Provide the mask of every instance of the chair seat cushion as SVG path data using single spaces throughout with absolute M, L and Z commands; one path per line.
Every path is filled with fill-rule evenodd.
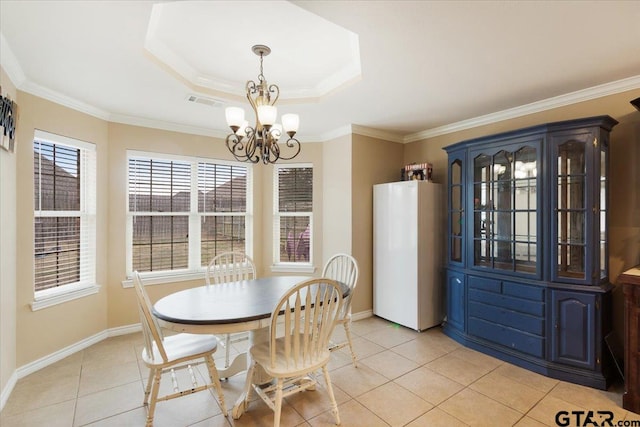
M 201 354 L 212 353 L 216 351 L 217 347 L 217 338 L 213 335 L 180 333 L 175 335 L 168 336 L 164 338 L 163 343 L 169 362 L 184 359 L 195 358 Z M 153 357 L 148 357 L 146 350 L 142 352 L 144 362 L 149 365 L 160 365 L 165 364 L 155 342 L 153 345 Z
M 284 352 L 284 337 L 276 338 L 276 361 L 275 366 L 271 367 L 271 359 L 269 342 L 260 343 L 251 347 L 250 351 L 251 357 L 261 365 L 268 374 L 274 377 L 287 377 L 301 375 L 318 369 L 330 361 L 331 354 L 328 348 L 314 357 L 298 358 L 297 364 L 292 355 L 287 359 Z

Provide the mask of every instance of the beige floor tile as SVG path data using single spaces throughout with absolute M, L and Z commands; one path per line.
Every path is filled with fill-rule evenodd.
M 260 399 L 251 402 L 247 411 L 245 411 L 239 419 L 233 421 L 232 417 L 227 417 L 233 426 L 242 427 L 273 427 L 273 422 L 274 412 Z M 282 406 L 281 419 L 281 426 L 297 426 L 305 421 L 300 414 L 295 411 L 292 406 L 285 401 Z
M 7 401 L 3 410 L 2 414 L 7 416 L 29 411 L 74 399 L 77 397 L 80 375 L 63 376 L 47 374 L 46 378 L 39 381 L 29 377 L 18 381 Z M 37 374 L 34 378 L 41 378 Z
M 421 367 L 404 375 L 404 376 L 397 378 L 394 382 L 409 390 L 423 399 L 434 405 L 438 405 L 463 389 L 463 385 L 433 371 L 425 367 Z
M 76 413 L 74 422 L 74 426 L 80 426 L 112 416 L 121 413 L 129 411 L 142 406 L 143 398 L 143 393 L 142 382 L 137 382 L 116 387 L 81 397 L 77 399 Z
M 514 427 L 546 427 L 546 425 L 532 418 L 525 416 L 516 423 Z M 554 426 L 555 427 L 555 423 Z
M 342 426 L 357 427 L 388 427 L 388 424 L 360 403 L 355 400 L 350 400 L 338 407 L 340 417 Z M 331 411 L 327 411 L 307 421 L 311 426 L 316 427 L 335 426 L 335 420 Z
M 640 414 L 634 412 L 628 411 L 627 412 L 626 416 L 624 420 L 627 421 L 639 421 L 640 423 Z
M 331 382 L 352 397 L 356 397 L 373 389 L 389 381 L 386 377 L 376 372 L 367 366 L 361 365 L 356 369 L 351 365 L 349 365 L 335 370 L 331 372 Z
M 141 378 L 138 361 L 134 361 L 121 364 L 117 366 L 110 366 L 102 368 L 90 367 L 84 367 L 81 374 L 78 395 L 81 396 L 132 382 L 138 382 Z
M 354 321 L 352 323 L 351 331 L 359 336 L 365 335 L 378 329 L 385 328 L 389 326 L 389 322 L 376 316 L 372 316 L 362 320 Z
M 439 348 L 447 353 L 455 350 L 462 347 L 459 343 L 443 334 L 441 327 L 435 327 L 428 330 L 424 331 L 416 337 L 417 340 L 429 343 L 434 347 Z
M 469 388 L 485 395 L 521 413 L 525 413 L 539 402 L 544 397 L 544 393 L 496 373 L 492 372 L 470 385 Z
M 194 424 L 193 424 L 188 427 L 229 427 L 232 425 L 229 420 L 221 414 L 216 416 L 215 416 Z
M 46 406 L 26 412 L 11 416 L 0 416 L 0 425 L 4 427 L 32 427 L 36 426 L 59 427 L 67 427 L 72 425 L 74 415 L 76 399 L 52 405 Z
M 425 365 L 426 367 L 459 383 L 465 385 L 469 385 L 492 370 L 493 369 L 485 366 L 479 366 L 456 357 L 450 357 L 447 355 L 431 362 Z
M 507 426 L 515 424 L 522 416 L 522 414 L 495 401 L 479 393 L 469 389 L 464 389 L 440 405 L 439 408 L 470 426 L 494 426 L 498 425 Z
M 466 424 L 436 407 L 413 421 L 405 426 L 407 427 L 464 427 L 468 425 Z
M 447 351 L 427 340 L 417 339 L 412 340 L 394 347 L 390 350 L 403 356 L 404 357 L 413 361 L 420 365 L 423 365 L 447 354 Z
M 549 392 L 549 395 L 584 408 L 594 410 L 608 410 L 614 412 L 614 419 L 624 419 L 626 412 L 617 401 L 616 397 L 605 391 L 579 385 L 561 382 Z
M 346 352 L 341 350 L 337 351 L 333 351 L 331 354 L 331 358 L 327 368 L 332 371 L 341 367 L 349 365 L 352 365 L 352 359 L 350 355 Z M 356 355 L 358 362 L 361 360 L 359 355 L 357 353 Z
M 147 412 L 146 408 L 142 407 L 138 407 L 138 408 L 109 417 L 100 420 L 86 425 L 86 427 L 104 427 L 127 426 L 144 426 L 146 422 Z
M 184 396 L 174 399 L 157 403 L 154 418 L 154 427 L 173 427 L 183 425 L 189 425 L 221 414 L 221 410 L 216 399 L 207 391 Z
M 386 350 L 386 348 L 371 341 L 361 337 L 357 337 L 359 338 L 354 338 L 353 343 L 356 355 L 359 360 Z M 350 359 L 350 350 L 347 348 L 343 348 L 338 351 L 346 354 Z
M 403 426 L 430 410 L 434 406 L 406 389 L 394 383 L 387 383 L 358 397 L 357 400 L 367 408 L 381 418 L 391 426 Z
M 555 416 L 561 411 L 582 411 L 587 409 L 576 405 L 568 403 L 565 401 L 552 396 L 546 396 L 525 415 L 549 426 L 554 426 L 558 425 Z
M 96 348 L 91 347 L 85 350 L 83 356 L 83 367 L 105 368 L 111 366 L 116 366 L 123 363 L 138 361 L 138 355 L 136 350 L 136 346 L 128 343 L 117 343 L 100 345 L 103 343 L 98 343 Z
M 508 363 L 504 363 L 495 370 L 495 372 L 523 384 L 536 389 L 545 393 L 549 392 L 554 387 L 559 383 L 559 381 L 519 367 Z
M 451 356 L 459 358 L 466 362 L 471 363 L 484 368 L 491 370 L 495 369 L 504 363 L 497 359 L 474 350 L 462 347 L 461 347 L 453 351 L 448 354 L 447 357 Z
M 389 350 L 373 355 L 361 360 L 360 362 L 368 367 L 390 379 L 394 379 L 406 373 L 419 367 L 417 363 L 410 360 L 392 351 Z
M 374 342 L 387 348 L 391 348 L 416 338 L 419 334 L 419 333 L 411 329 L 396 325 L 389 325 L 384 328 L 379 328 L 362 336 L 370 341 Z
M 287 403 L 291 405 L 304 419 L 308 420 L 326 411 L 331 409 L 331 403 L 325 386 L 323 381 L 321 381 L 321 386 L 318 386 L 315 391 L 307 391 L 295 394 L 286 398 Z M 332 382 L 334 395 L 337 403 L 339 405 L 351 399 L 349 395 L 343 391 L 336 385 Z

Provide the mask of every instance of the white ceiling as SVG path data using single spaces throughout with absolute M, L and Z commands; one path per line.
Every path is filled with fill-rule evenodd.
M 470 124 L 504 118 L 606 94 L 640 87 L 640 1 L 306 1 L 229 1 L 175 2 L 121 1 L 0 1 L 0 62 L 18 88 L 111 121 L 220 136 L 227 134 L 223 107 L 230 105 L 249 107 L 240 97 L 246 81 L 258 79 L 259 59 L 250 51 L 253 44 L 268 44 L 273 52 L 263 60 L 266 80 L 280 86 L 284 100 L 278 103 L 279 113 L 298 112 L 301 119 L 300 140 L 323 140 L 352 126 L 403 142 Z M 213 106 L 185 101 L 193 94 L 219 101 Z

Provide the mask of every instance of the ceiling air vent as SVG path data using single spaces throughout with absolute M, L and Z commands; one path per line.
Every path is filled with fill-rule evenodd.
M 201 95 L 189 94 L 186 98 L 187 101 L 199 104 L 201 104 L 213 107 L 220 107 L 225 103 L 221 100 L 202 96 Z

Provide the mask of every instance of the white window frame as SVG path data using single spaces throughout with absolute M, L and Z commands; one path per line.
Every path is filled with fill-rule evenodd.
M 129 210 L 129 161 L 133 158 L 139 158 L 163 161 L 177 161 L 189 163 L 191 167 L 191 178 L 190 187 L 191 195 L 189 212 L 176 214 L 189 216 L 189 251 L 188 268 L 182 269 L 140 272 L 140 276 L 145 280 L 145 285 L 151 285 L 193 280 L 203 280 L 207 266 L 200 265 L 201 252 L 201 234 L 200 219 L 204 216 L 245 216 L 245 252 L 252 257 L 253 239 L 253 171 L 251 165 L 239 165 L 238 162 L 210 158 L 191 156 L 184 156 L 162 153 L 127 150 L 126 187 L 127 188 L 125 201 L 126 217 L 126 279 L 122 281 L 122 286 L 126 288 L 133 287 L 132 277 L 133 269 L 133 218 L 135 214 Z M 210 212 L 204 213 L 198 212 L 198 163 L 206 163 L 233 166 L 241 166 L 247 168 L 246 183 L 246 210 L 244 214 L 224 212 L 214 213 Z M 149 216 L 149 213 L 142 213 L 143 216 Z M 171 215 L 171 213 L 162 213 L 162 215 Z
M 315 180 L 315 171 L 312 163 L 286 163 L 284 164 L 278 164 L 274 165 L 273 174 L 273 265 L 270 267 L 272 272 L 286 272 L 311 274 L 316 270 L 313 265 L 314 253 L 313 248 L 314 244 L 313 225 L 313 207 L 311 212 L 291 212 L 283 213 L 279 212 L 279 173 L 280 169 L 311 168 L 314 172 L 314 182 Z M 280 219 L 283 217 L 296 217 L 309 217 L 309 258 L 308 262 L 294 262 L 282 261 L 280 258 Z
M 34 210 L 34 227 L 36 217 L 59 217 L 80 216 L 80 265 L 80 281 L 61 285 L 52 288 L 35 291 L 35 275 L 33 280 L 34 298 L 30 308 L 34 311 L 97 293 L 101 287 L 97 284 L 96 273 L 96 228 L 97 160 L 97 152 L 95 144 L 35 129 L 32 148 L 39 141 L 72 148 L 80 150 L 82 168 L 80 176 L 80 211 L 54 211 Z M 34 275 L 35 273 L 35 259 L 34 261 Z

